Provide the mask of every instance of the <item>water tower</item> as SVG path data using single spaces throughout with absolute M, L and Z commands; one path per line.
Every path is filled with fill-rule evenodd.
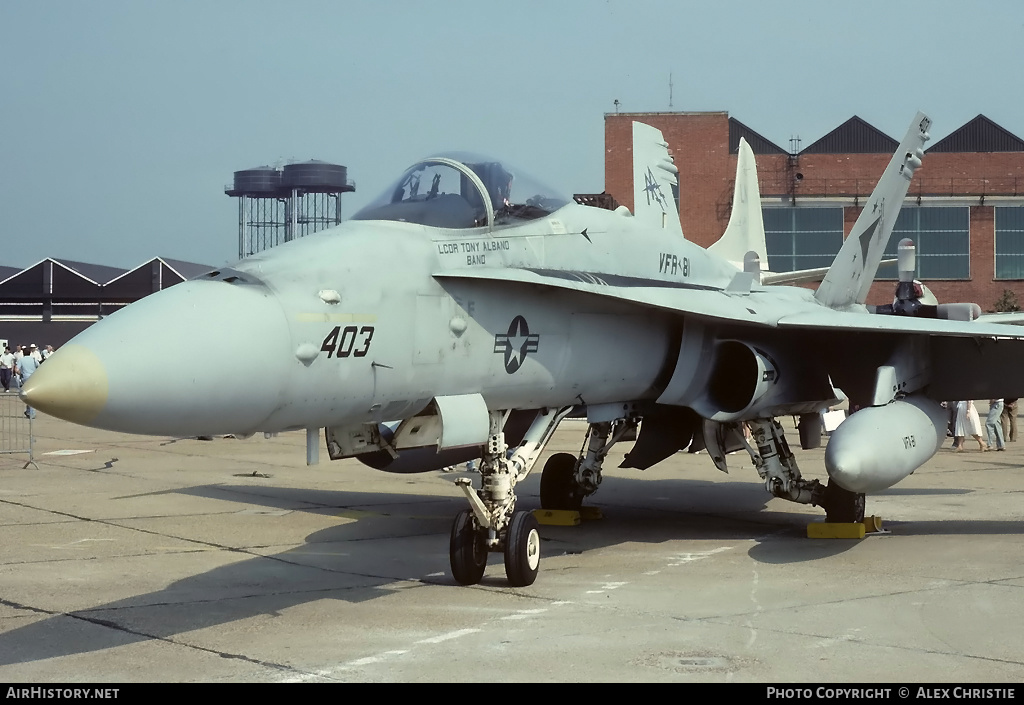
M 316 160 L 287 164 L 282 168 L 263 166 L 235 172 L 233 184 L 224 188 L 227 195 L 238 198 L 239 226 L 239 259 L 337 224 L 341 222 L 341 193 L 355 191 L 355 184 L 347 179 L 347 167 Z

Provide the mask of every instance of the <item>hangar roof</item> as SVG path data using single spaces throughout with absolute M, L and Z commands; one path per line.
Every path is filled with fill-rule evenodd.
M 1000 126 L 982 114 L 978 116 L 934 144 L 925 152 L 1019 152 L 1024 151 L 1024 141 Z
M 13 297 L 20 300 L 50 297 L 72 297 L 76 299 L 95 299 L 103 292 L 103 296 L 139 298 L 157 290 L 209 271 L 211 267 L 201 264 L 156 257 L 130 270 L 103 265 L 52 258 L 47 258 L 23 269 L 0 266 L 0 298 Z M 164 272 L 157 279 L 154 267 L 160 267 Z
M 899 145 L 899 142 L 866 122 L 857 116 L 854 116 L 841 125 L 802 150 L 799 154 L 864 154 L 879 153 L 892 154 Z
M 785 150 L 734 118 L 729 118 L 729 154 L 738 154 L 739 139 L 744 137 L 755 155 L 760 154 L 788 154 Z

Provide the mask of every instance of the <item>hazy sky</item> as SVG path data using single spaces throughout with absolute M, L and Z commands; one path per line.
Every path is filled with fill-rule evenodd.
M 1024 136 L 1024 3 L 1014 0 L 980 2 L 873 0 L 853 2 L 703 2 L 636 0 L 313 2 L 98 0 L 94 2 L 0 0 L 0 237 L 5 244 L 0 264 L 23 267 L 49 256 L 131 268 L 156 255 L 218 265 L 237 258 L 237 205 L 222 192 L 236 170 L 287 160 L 320 159 L 346 165 L 358 191 L 343 196 L 343 213 L 351 215 L 419 157 L 451 148 L 505 156 L 566 193 L 603 191 L 603 117 L 618 99 L 624 112 L 668 110 L 670 72 L 675 110 L 724 110 L 785 149 L 795 134 L 807 145 L 855 114 L 898 140 L 919 108 L 933 117 L 933 137 L 941 138 L 981 112 L 1018 136 Z

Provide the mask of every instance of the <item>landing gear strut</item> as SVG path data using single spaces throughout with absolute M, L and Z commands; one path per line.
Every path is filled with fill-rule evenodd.
M 458 583 L 465 585 L 477 584 L 483 577 L 488 552 L 503 552 L 507 578 L 513 587 L 528 586 L 535 581 L 539 570 L 540 540 L 537 522 L 529 511 L 516 511 L 515 485 L 527 476 L 559 423 L 573 408 L 567 407 L 560 409 L 544 409 L 539 411 L 519 447 L 509 455 L 503 429 L 507 414 L 499 411 L 490 414 L 490 434 L 480 465 L 481 487 L 474 490 L 471 478 L 461 478 L 455 482 L 463 489 L 471 508 L 460 513 L 453 524 L 450 545 L 450 559 L 453 576 Z
M 857 523 L 864 521 L 865 507 L 865 495 L 848 491 L 839 486 L 831 479 L 825 487 L 817 480 L 808 481 L 802 478 L 794 456 L 787 444 L 782 426 L 774 419 L 762 418 L 749 422 L 756 450 L 748 445 L 747 449 L 761 478 L 765 483 L 766 490 L 774 496 L 800 503 L 811 504 L 825 508 L 827 522 L 834 523 Z
M 753 442 L 756 447 L 756 453 L 752 448 L 748 447 L 756 468 L 765 485 L 766 490 L 774 496 L 800 503 L 821 505 L 825 489 L 818 480 L 804 480 L 797 465 L 796 459 L 786 441 L 784 431 L 777 420 L 770 418 L 759 418 L 749 422 Z

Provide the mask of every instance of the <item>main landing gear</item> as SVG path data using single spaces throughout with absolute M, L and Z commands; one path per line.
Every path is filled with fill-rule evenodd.
M 539 411 L 519 446 L 509 455 L 503 429 L 507 413 L 491 411 L 490 434 L 480 465 L 481 488 L 474 489 L 470 478 L 460 478 L 456 483 L 463 489 L 471 508 L 460 512 L 452 526 L 450 542 L 450 560 L 453 576 L 459 584 L 468 585 L 479 583 L 483 576 L 489 552 L 503 552 L 507 580 L 512 587 L 530 586 L 537 578 L 540 558 L 540 539 L 538 525 L 531 512 L 516 509 L 515 485 L 527 476 L 559 423 L 573 408 L 567 407 L 560 409 L 544 409 Z
M 825 487 L 817 480 L 803 480 L 794 455 L 787 444 L 781 424 L 773 418 L 760 418 L 748 422 L 754 447 L 747 443 L 746 448 L 768 492 L 775 496 L 795 502 L 820 506 L 826 510 L 826 520 L 831 523 L 857 523 L 864 521 L 865 505 L 865 495 L 851 492 L 840 487 L 831 479 Z
M 585 449 L 578 458 L 568 453 L 553 454 L 545 464 L 541 478 L 540 495 L 542 508 L 556 510 L 580 510 L 584 498 L 595 493 L 602 481 L 603 462 L 613 445 L 636 431 L 638 422 L 636 418 L 626 418 L 610 422 L 591 423 L 584 444 Z

